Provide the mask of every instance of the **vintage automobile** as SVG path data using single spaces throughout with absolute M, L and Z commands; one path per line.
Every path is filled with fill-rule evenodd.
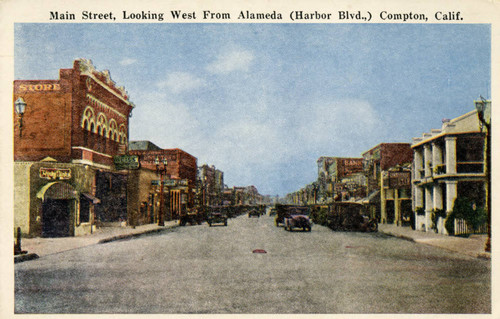
M 293 206 L 287 208 L 287 213 L 284 217 L 284 229 L 290 231 L 296 228 L 299 228 L 305 231 L 311 231 L 311 222 L 309 217 L 310 213 L 310 208 L 303 206 Z
M 278 204 L 274 207 L 276 208 L 275 225 L 277 227 L 281 226 L 280 225 L 280 224 L 284 224 L 284 218 L 288 213 L 288 208 L 292 206 L 290 205 L 286 205 Z
M 276 208 L 272 207 L 273 208 L 270 208 L 269 212 L 269 216 L 275 216 L 276 214 L 276 210 L 277 212 Z
M 194 224 L 200 225 L 204 219 L 204 215 L 202 211 L 198 210 L 199 209 L 191 208 L 193 209 L 189 209 L 181 211 L 179 218 L 179 222 L 180 226 L 184 226 L 188 223 L 191 225 L 196 225 Z
M 353 231 L 374 232 L 378 231 L 378 224 L 376 219 L 368 217 L 364 212 L 364 207 L 362 204 L 351 202 L 339 202 L 331 205 L 327 216 L 327 226 L 335 231 Z
M 226 213 L 224 211 L 223 207 L 219 207 L 215 206 L 217 207 L 211 207 L 208 209 L 207 220 L 209 227 L 216 224 L 227 226 L 227 222 L 228 218 Z
M 248 210 L 248 216 L 249 218 L 253 216 L 259 218 L 261 214 L 259 210 L 260 209 L 255 208 Z

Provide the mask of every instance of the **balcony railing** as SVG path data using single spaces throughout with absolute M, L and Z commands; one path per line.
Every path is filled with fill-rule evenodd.
M 484 163 L 482 162 L 457 162 L 457 172 L 458 174 L 477 173 L 484 173 Z
M 479 174 L 484 173 L 484 163 L 480 161 L 478 162 L 456 162 L 456 174 L 460 175 L 461 174 Z M 430 166 L 431 176 L 426 176 L 426 169 L 420 169 L 415 172 L 415 177 L 418 181 L 427 178 L 438 177 L 441 175 L 447 175 L 447 168 L 446 164 L 439 164 L 434 166 Z

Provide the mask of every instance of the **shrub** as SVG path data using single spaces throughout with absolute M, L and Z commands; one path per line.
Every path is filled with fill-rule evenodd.
M 459 218 L 464 219 L 468 226 L 475 231 L 482 225 L 487 221 L 487 215 L 485 209 L 481 207 L 475 209 L 475 205 L 473 201 L 466 197 L 460 197 L 455 200 L 452 213 L 453 218 Z
M 451 212 L 448 216 L 445 221 L 445 227 L 449 235 L 454 235 L 455 231 L 454 227 L 455 213 L 453 212 Z
M 432 226 L 431 228 L 435 230 L 436 232 L 438 231 L 437 224 L 440 217 L 443 218 L 447 217 L 446 216 L 446 213 L 444 209 L 435 209 L 437 210 L 433 210 L 431 214 Z

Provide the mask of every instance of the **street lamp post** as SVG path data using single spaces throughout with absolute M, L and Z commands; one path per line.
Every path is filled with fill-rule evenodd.
M 163 159 L 162 164 L 163 162 L 163 167 L 160 167 L 160 162 L 158 157 L 156 157 L 155 161 L 157 174 L 160 175 L 160 206 L 158 222 L 158 226 L 164 226 L 164 215 L 165 217 L 164 210 L 164 176 L 166 176 L 167 172 L 167 165 L 168 163 L 166 159 Z
M 486 195 L 486 203 L 485 203 L 487 215 L 487 234 L 488 232 L 487 241 L 485 247 L 485 252 L 491 252 L 491 151 L 490 153 L 491 143 L 490 129 L 491 127 L 491 116 L 487 112 L 492 110 L 487 110 L 487 106 L 490 105 L 490 109 L 491 107 L 491 101 L 488 101 L 481 97 L 480 96 L 481 101 L 475 101 L 475 105 L 477 110 L 478 117 L 481 124 L 481 131 L 483 131 L 483 126 L 485 129 L 485 140 L 484 153 L 485 165 L 484 172 L 486 176 Z
M 15 102 L 15 111 L 19 116 L 19 125 L 18 123 L 19 129 L 19 137 L 22 137 L 22 130 L 23 126 L 22 122 L 23 116 L 25 112 L 25 107 L 26 109 L 27 104 L 20 96 Z

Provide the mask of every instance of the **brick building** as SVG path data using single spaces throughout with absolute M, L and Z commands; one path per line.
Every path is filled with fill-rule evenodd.
M 317 201 L 322 202 L 332 202 L 337 195 L 340 195 L 338 190 L 343 188 L 340 184 L 343 178 L 363 171 L 363 159 L 361 158 L 326 157 L 320 157 L 317 161 L 318 166 L 317 197 Z
M 158 218 L 158 214 L 161 196 L 160 191 L 160 175 L 156 174 L 157 166 L 157 161 L 161 170 L 166 160 L 166 173 L 163 177 L 164 191 L 164 202 L 167 219 L 178 219 L 180 215 L 185 213 L 188 209 L 193 207 L 196 187 L 197 161 L 195 157 L 180 149 L 162 149 L 153 146 L 152 142 L 144 143 L 132 142 L 133 148 L 129 150 L 129 155 L 138 156 L 142 174 L 139 172 L 134 173 L 143 181 L 132 187 L 138 191 L 142 188 L 141 194 L 131 204 L 130 209 L 140 212 L 139 223 L 152 222 L 156 222 Z M 149 185 L 148 192 L 144 190 L 149 180 Z M 142 187 L 138 186 L 141 183 Z
M 367 180 L 367 198 L 365 203 L 370 204 L 371 215 L 377 218 L 379 222 L 387 223 L 388 222 L 393 223 L 398 221 L 401 215 L 398 209 L 402 204 L 404 209 L 408 208 L 408 202 L 401 203 L 408 200 L 411 206 L 410 185 L 408 182 L 404 188 L 399 187 L 388 189 L 388 183 L 384 187 L 383 180 L 384 173 L 398 166 L 411 163 L 413 160 L 413 152 L 409 143 L 382 143 L 361 154 L 363 157 L 363 167 Z
M 97 220 L 117 222 L 126 217 L 126 172 L 118 172 L 114 169 L 113 157 L 126 152 L 128 139 L 129 117 L 134 106 L 124 89 L 113 82 L 108 71 L 97 71 L 89 60 L 79 59 L 74 61 L 73 68 L 60 70 L 58 80 L 14 80 L 14 101 L 26 105 L 23 114 L 14 111 L 14 161 L 15 183 L 15 227 L 21 227 L 24 234 L 31 236 L 71 236 L 91 232 Z

